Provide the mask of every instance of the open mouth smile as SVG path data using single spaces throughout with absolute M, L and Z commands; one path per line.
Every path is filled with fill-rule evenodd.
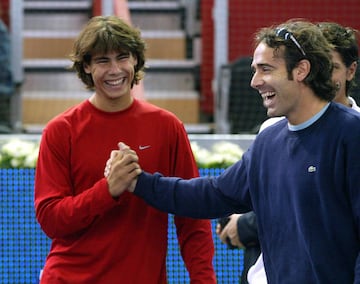
M 108 85 L 113 86 L 118 86 L 124 84 L 126 80 L 125 76 L 124 78 L 119 79 L 115 80 L 107 80 L 104 82 Z

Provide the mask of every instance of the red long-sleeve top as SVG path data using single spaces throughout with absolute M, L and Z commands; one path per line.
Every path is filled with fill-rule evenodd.
M 135 100 L 133 104 L 124 111 L 112 113 L 102 112 L 86 101 L 51 120 L 43 131 L 35 180 L 35 206 L 37 219 L 43 230 L 52 240 L 51 248 L 46 260 L 41 280 L 41 284 L 74 283 L 95 283 L 108 284 L 117 283 L 152 284 L 166 283 L 166 267 L 168 215 L 153 208 L 137 197 L 127 192 L 121 195 L 117 201 L 109 195 L 107 180 L 103 176 L 105 164 L 112 150 L 117 148 L 117 142 L 123 141 L 138 153 L 141 168 L 149 172 L 160 172 L 166 175 L 188 178 L 197 176 L 198 172 L 186 133 L 182 124 L 173 114 L 143 101 Z M 192 283 L 216 283 L 212 262 L 214 251 L 210 221 L 175 217 L 175 221 L 181 253 Z

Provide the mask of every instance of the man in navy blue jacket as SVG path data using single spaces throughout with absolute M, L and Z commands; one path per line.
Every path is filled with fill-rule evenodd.
M 333 66 L 330 55 L 331 47 L 317 27 L 309 22 L 297 20 L 262 29 L 256 35 L 256 45 L 251 66 L 254 72 L 250 85 L 260 93 L 269 116 L 285 116 L 286 118 L 266 128 L 258 135 L 249 149 L 240 160 L 217 177 L 205 177 L 188 180 L 165 177 L 158 173 L 152 175 L 140 170 L 133 152 L 126 147 L 115 154 L 106 171 L 118 171 L 119 192 L 127 189 L 158 209 L 182 216 L 197 218 L 218 218 L 234 213 L 242 213 L 253 210 L 257 217 L 259 238 L 261 245 L 267 277 L 270 284 L 309 283 L 360 283 L 360 150 L 360 116 L 356 111 L 331 101 L 335 94 L 335 87 L 331 80 Z M 129 162 L 126 168 L 118 166 L 125 160 Z M 141 171 L 136 180 L 130 179 Z

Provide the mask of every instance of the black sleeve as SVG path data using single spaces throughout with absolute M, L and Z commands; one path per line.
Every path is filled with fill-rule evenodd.
M 237 224 L 237 228 L 240 242 L 247 248 L 247 247 L 254 246 L 259 246 L 258 232 L 257 227 L 256 214 L 252 211 L 241 215 L 238 219 Z

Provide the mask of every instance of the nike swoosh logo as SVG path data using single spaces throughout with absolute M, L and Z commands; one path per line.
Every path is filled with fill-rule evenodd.
M 150 145 L 144 145 L 146 146 L 139 145 L 139 150 L 142 150 L 147 149 L 151 147 Z

